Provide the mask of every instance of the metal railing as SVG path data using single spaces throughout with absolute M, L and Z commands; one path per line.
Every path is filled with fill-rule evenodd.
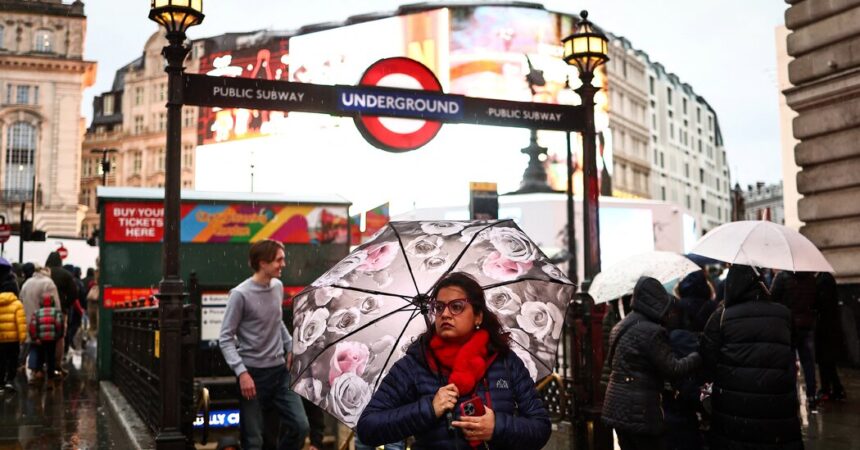
M 114 310 L 113 317 L 112 350 L 113 378 L 120 391 L 154 434 L 159 430 L 161 422 L 161 402 L 159 386 L 160 362 L 158 345 L 159 335 L 159 317 L 158 307 L 136 307 Z M 184 305 L 183 310 L 182 345 L 182 366 L 180 370 L 182 414 L 185 434 L 190 437 L 192 424 L 195 416 L 195 405 L 193 391 L 194 358 L 195 350 L 198 340 L 198 326 L 195 320 L 196 310 L 195 305 Z

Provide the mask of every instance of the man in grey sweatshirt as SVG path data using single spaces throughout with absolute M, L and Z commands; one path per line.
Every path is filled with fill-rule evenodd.
M 252 276 L 231 290 L 219 337 L 219 344 L 225 360 L 237 376 L 240 390 L 240 427 L 242 448 L 246 450 L 261 449 L 263 444 L 263 410 L 273 407 L 278 410 L 281 420 L 287 431 L 277 448 L 281 450 L 302 448 L 309 426 L 300 397 L 290 389 L 289 367 L 292 361 L 292 339 L 283 322 L 282 315 L 283 285 L 279 279 L 286 261 L 283 244 L 272 240 L 264 240 L 251 245 L 249 261 L 254 272 Z

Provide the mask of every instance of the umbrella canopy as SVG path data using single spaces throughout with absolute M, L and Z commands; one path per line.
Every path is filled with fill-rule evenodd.
M 652 251 L 630 257 L 616 263 L 604 270 L 595 277 L 589 289 L 589 293 L 598 304 L 632 294 L 637 281 L 643 276 L 655 278 L 663 284 L 671 286 L 686 275 L 702 268 L 683 256 L 672 252 Z
M 432 325 L 428 305 L 433 287 L 447 274 L 455 271 L 469 273 L 484 287 L 488 307 L 511 334 L 511 348 L 523 361 L 534 379 L 548 375 L 554 367 L 566 309 L 576 288 L 511 220 L 499 221 L 391 222 L 369 242 L 356 249 L 294 299 L 294 362 L 291 372 L 294 391 L 316 404 L 352 428 L 383 377 L 413 342 Z
M 766 221 L 738 221 L 722 225 L 709 232 L 698 241 L 690 252 L 729 263 L 800 272 L 834 272 L 833 268 L 811 241 L 796 231 L 782 225 Z

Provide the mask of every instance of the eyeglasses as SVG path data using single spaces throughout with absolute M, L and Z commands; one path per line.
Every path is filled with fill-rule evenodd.
M 469 303 L 467 299 L 456 299 L 446 303 L 436 300 L 432 300 L 429 305 L 432 312 L 436 315 L 442 315 L 446 308 L 449 310 L 452 315 L 458 315 L 465 311 L 466 307 Z

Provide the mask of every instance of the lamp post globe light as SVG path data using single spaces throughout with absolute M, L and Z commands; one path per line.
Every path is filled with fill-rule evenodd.
M 593 86 L 594 71 L 608 60 L 608 38 L 589 21 L 587 11 L 581 11 L 581 20 L 572 34 L 562 40 L 563 46 L 563 58 L 566 63 L 577 67 L 582 84 L 576 91 L 580 95 L 585 114 L 583 137 L 584 206 L 583 210 L 584 232 L 584 272 L 585 280 L 583 287 L 584 292 L 595 275 L 600 272 L 599 209 L 599 190 L 596 160 L 596 137 L 594 113 L 594 96 L 599 89 Z M 573 237 L 571 232 L 568 239 L 569 250 L 574 256 Z M 568 181 L 568 195 L 572 196 L 572 181 Z M 569 168 L 569 179 L 572 174 Z M 574 223 L 571 217 L 569 224 Z M 573 209 L 569 207 L 569 215 Z
M 156 436 L 156 445 L 159 450 L 174 449 L 184 449 L 186 437 L 182 433 L 180 393 L 182 305 L 185 292 L 179 269 L 181 162 L 181 121 L 184 60 L 191 49 L 185 45 L 187 28 L 202 23 L 204 17 L 202 0 L 152 0 L 149 18 L 165 28 L 168 45 L 161 51 L 167 62 L 168 86 L 166 136 L 164 211 L 163 277 L 159 285 L 159 290 L 160 368 L 159 373 L 161 404 L 160 427 Z

